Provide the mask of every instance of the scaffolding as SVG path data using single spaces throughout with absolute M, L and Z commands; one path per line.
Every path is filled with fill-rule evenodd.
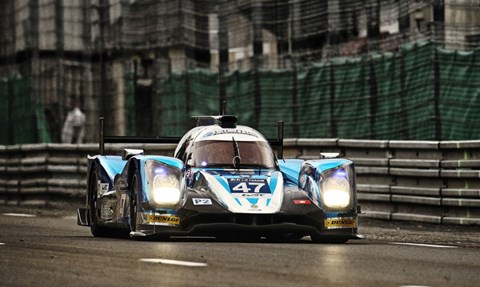
M 218 113 L 220 104 L 227 100 L 227 112 L 237 114 L 242 121 L 267 133 L 277 120 L 285 120 L 289 137 L 326 137 L 410 139 L 464 139 L 479 138 L 479 134 L 469 130 L 477 123 L 476 81 L 466 82 L 476 76 L 478 60 L 480 0 L 342 0 L 69 0 L 6 0 L 0 2 L 0 103 L 4 112 L 0 115 L 0 124 L 7 132 L 2 135 L 0 145 L 37 142 L 58 142 L 69 101 L 77 99 L 87 116 L 86 134 L 88 143 L 97 141 L 97 118 L 105 116 L 107 133 L 117 135 L 182 135 L 189 126 L 189 117 L 200 114 Z M 428 84 L 413 83 L 416 79 L 422 79 Z M 360 129 L 355 123 L 369 123 Z M 462 114 L 466 106 L 470 111 Z

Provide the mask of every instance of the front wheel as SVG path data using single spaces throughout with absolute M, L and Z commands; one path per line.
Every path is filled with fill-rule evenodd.
M 318 243 L 324 243 L 341 244 L 345 243 L 350 239 L 342 236 L 327 236 L 311 235 L 311 238 L 313 242 Z
M 94 168 L 92 168 L 89 184 L 90 196 L 90 211 L 91 227 L 90 225 L 92 235 L 96 237 L 105 237 L 109 235 L 109 233 L 107 229 L 99 225 L 99 210 L 97 205 L 98 203 L 98 177 L 97 170 Z
M 138 176 L 134 175 L 130 183 L 131 188 L 130 203 L 130 230 L 131 232 L 135 232 L 137 228 L 137 213 L 138 209 L 137 204 L 137 196 L 138 192 L 137 181 L 137 177 Z

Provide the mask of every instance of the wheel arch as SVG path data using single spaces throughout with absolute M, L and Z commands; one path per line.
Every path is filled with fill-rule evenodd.
M 110 166 L 107 159 L 103 158 L 97 157 L 88 157 L 87 178 L 87 191 L 86 195 L 87 201 L 87 206 L 90 206 L 92 195 L 93 190 L 91 190 L 93 177 L 95 172 L 97 175 L 97 180 L 99 180 L 103 183 L 108 183 L 108 189 L 109 191 L 114 189 L 114 178 L 116 175 L 115 169 Z

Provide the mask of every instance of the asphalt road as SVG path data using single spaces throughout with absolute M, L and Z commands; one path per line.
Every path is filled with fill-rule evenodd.
M 418 233 L 431 239 L 437 237 L 435 231 L 419 230 L 419 226 L 409 230 L 406 237 L 390 236 L 381 239 L 380 234 L 392 234 L 401 229 L 390 229 L 386 227 L 370 226 L 362 227 L 367 234 L 367 240 L 351 241 L 346 244 L 314 244 L 307 237 L 296 243 L 279 243 L 257 242 L 253 243 L 219 242 L 209 239 L 178 239 L 167 242 L 149 242 L 110 238 L 93 238 L 88 228 L 77 226 L 74 214 L 61 212 L 57 214 L 11 209 L 0 206 L 0 286 L 245 286 L 480 286 L 480 248 L 474 244 L 462 244 L 457 238 L 463 238 L 461 231 L 451 231 L 452 238 L 447 240 L 448 232 L 440 243 L 453 243 L 448 245 L 419 242 Z M 480 233 L 475 229 L 466 237 L 478 238 Z M 36 217 L 25 217 L 31 213 Z

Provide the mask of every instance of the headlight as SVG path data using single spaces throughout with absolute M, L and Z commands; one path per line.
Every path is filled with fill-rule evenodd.
M 150 193 L 151 198 L 158 208 L 175 208 L 180 203 L 181 197 L 180 170 L 166 166 L 158 162 L 152 161 L 147 161 L 146 171 L 148 174 Z
M 323 202 L 326 207 L 330 209 L 344 209 L 348 207 L 351 203 L 351 186 L 348 177 L 348 173 L 343 169 L 339 169 L 327 174 L 329 175 L 325 180 L 321 181 L 321 191 Z
M 153 182 L 153 190 L 154 200 L 159 206 L 164 207 L 173 206 L 179 203 L 180 199 L 180 185 L 179 181 L 177 177 L 173 175 L 155 175 Z

